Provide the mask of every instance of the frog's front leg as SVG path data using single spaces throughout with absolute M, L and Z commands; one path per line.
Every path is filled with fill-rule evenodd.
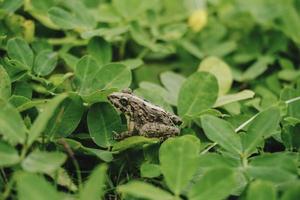
M 164 139 L 174 136 L 179 135 L 180 131 L 180 129 L 174 126 L 167 125 L 158 123 L 148 123 L 144 125 L 143 125 L 139 131 L 139 133 L 141 136 L 148 137 L 155 137 L 159 138 Z

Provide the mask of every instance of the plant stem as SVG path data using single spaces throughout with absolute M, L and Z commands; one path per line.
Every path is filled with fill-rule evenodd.
M 293 98 L 285 101 L 286 104 L 289 104 L 296 101 L 300 100 L 300 96 Z
M 82 190 L 82 179 L 80 167 L 77 160 L 76 159 L 74 155 L 74 153 L 68 144 L 64 139 L 60 139 L 56 142 L 59 144 L 63 145 L 64 148 L 71 159 L 76 171 L 76 174 L 78 181 L 79 192 L 83 191 Z

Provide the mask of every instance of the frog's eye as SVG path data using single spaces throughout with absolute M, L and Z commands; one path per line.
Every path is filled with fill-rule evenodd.
M 126 97 L 122 97 L 120 100 L 121 105 L 126 106 L 128 105 L 128 99 Z

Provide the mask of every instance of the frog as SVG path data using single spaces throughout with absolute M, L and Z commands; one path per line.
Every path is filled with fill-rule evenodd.
M 129 137 L 134 136 L 143 136 L 149 138 L 158 138 L 162 141 L 166 140 L 167 138 L 176 136 L 180 134 L 180 130 L 178 127 L 181 125 L 182 121 L 177 115 L 173 114 L 154 104 L 136 95 L 129 89 L 126 89 L 119 92 L 114 92 L 107 96 L 110 103 L 120 112 L 124 114 L 127 120 L 127 126 L 128 130 L 124 132 L 117 134 L 115 133 L 114 140 L 122 140 Z

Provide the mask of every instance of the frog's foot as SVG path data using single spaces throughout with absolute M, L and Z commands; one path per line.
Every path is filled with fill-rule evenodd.
M 178 128 L 174 126 L 169 126 L 164 124 L 152 123 L 147 123 L 149 124 L 145 124 L 140 130 L 140 135 L 146 137 L 156 137 L 161 139 L 159 140 L 164 140 L 170 137 L 172 137 L 178 135 L 179 135 L 180 131 L 179 128 Z
M 133 135 L 133 132 L 127 131 L 120 133 L 113 132 L 113 139 L 117 141 L 119 141 L 129 137 Z

